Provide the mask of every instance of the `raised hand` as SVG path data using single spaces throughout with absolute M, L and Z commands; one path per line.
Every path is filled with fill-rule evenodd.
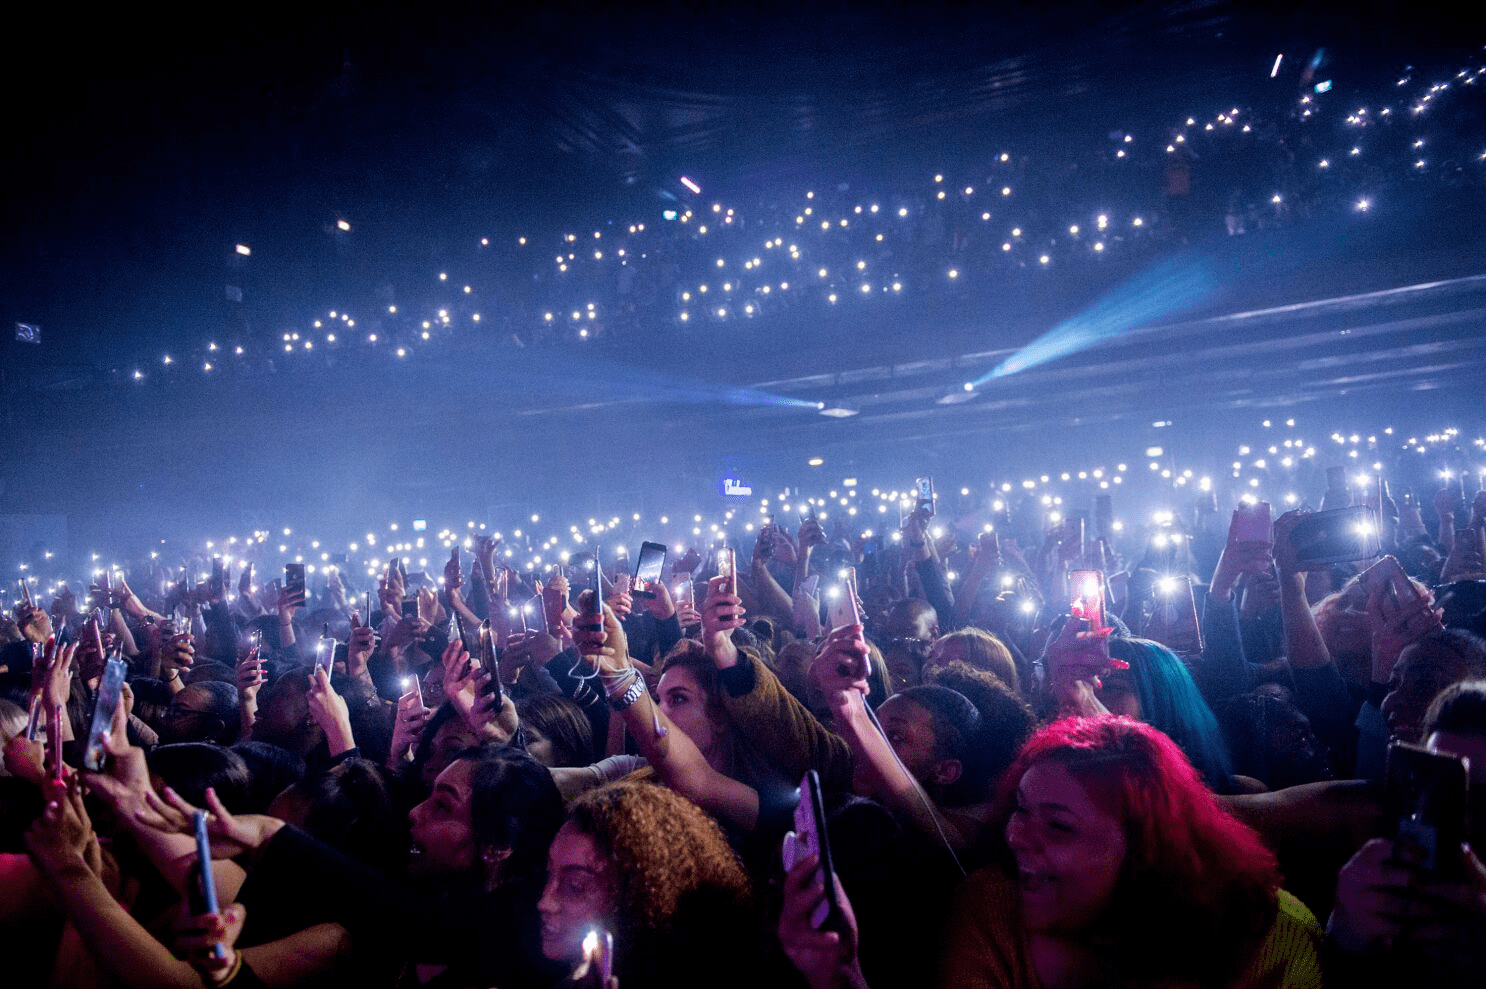
M 1058 636 L 1048 643 L 1044 656 L 1048 691 L 1058 703 L 1061 716 L 1092 716 L 1109 713 L 1097 695 L 1102 686 L 1101 677 L 1110 671 L 1128 669 L 1128 664 L 1111 658 L 1108 647 L 1111 629 L 1090 630 L 1086 621 L 1075 616 L 1066 621 Z
M 48 801 L 41 814 L 25 833 L 25 843 L 33 861 L 45 873 L 55 876 L 71 868 L 83 867 L 101 875 L 102 861 L 90 820 L 84 807 L 80 780 L 75 776 L 66 782 L 50 781 L 47 787 Z
M 731 631 L 743 626 L 746 612 L 738 595 L 725 593 L 726 578 L 719 576 L 708 580 L 708 592 L 700 611 L 702 626 L 702 642 L 716 663 L 729 666 L 736 662 L 736 649 L 731 640 Z
M 430 716 L 421 696 L 422 687 L 416 677 L 409 677 L 405 693 L 399 698 L 394 715 L 393 733 L 388 764 L 395 771 L 403 766 L 410 751 L 415 749 Z
M 257 849 L 271 839 L 285 824 L 281 819 L 259 814 L 232 815 L 222 804 L 212 787 L 205 791 L 207 806 L 207 827 L 213 859 L 229 859 Z M 135 815 L 138 821 L 165 833 L 194 834 L 194 813 L 199 810 L 179 796 L 173 789 L 166 787 L 160 796 L 149 790 L 146 795 L 147 810 Z
M 664 580 L 649 582 L 645 588 L 656 596 L 646 601 L 647 609 L 657 621 L 666 621 L 678 612 L 669 588 Z
M 441 659 L 444 676 L 444 695 L 465 722 L 478 736 L 502 742 L 508 741 L 516 732 L 517 722 L 514 705 L 504 691 L 488 694 L 485 689 L 491 680 L 491 674 L 472 662 L 462 643 L 452 640 L 444 651 Z
M 785 954 L 806 979 L 811 989 L 865 989 L 866 983 L 859 966 L 857 925 L 852 908 L 840 883 L 836 881 L 836 898 L 840 907 L 843 932 L 815 929 L 812 918 L 826 899 L 817 857 L 812 854 L 795 863 L 785 876 L 778 934 Z
M 367 676 L 367 664 L 377 645 L 377 636 L 375 630 L 362 623 L 360 613 L 353 610 L 351 617 L 351 629 L 347 649 L 347 674 L 354 679 L 360 679 Z
M 309 713 L 325 734 L 331 756 L 335 756 L 352 749 L 356 746 L 350 722 L 348 707 L 345 700 L 332 687 L 329 675 L 323 666 L 316 665 L 310 676 L 309 687 L 305 695 Z
M 464 582 L 459 546 L 452 547 L 450 559 L 446 564 L 443 571 L 444 589 L 452 595 L 457 594 Z
M 807 675 L 820 691 L 833 711 L 839 715 L 853 699 L 851 695 L 856 694 L 856 700 L 863 700 L 869 692 L 868 677 L 870 669 L 869 651 L 860 625 L 849 625 L 833 629 L 822 643 Z
M 230 904 L 215 914 L 192 915 L 185 901 L 182 906 L 182 912 L 173 929 L 173 947 L 177 956 L 184 959 L 199 972 L 205 985 L 215 985 L 238 965 L 237 952 L 234 946 L 241 933 L 246 917 L 246 908 L 240 903 Z

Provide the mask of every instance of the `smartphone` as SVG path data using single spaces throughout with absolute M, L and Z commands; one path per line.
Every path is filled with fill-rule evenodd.
M 816 594 L 820 580 L 820 574 L 811 574 L 804 579 L 800 585 L 800 592 L 805 595 L 812 596 Z
M 695 590 L 691 573 L 677 574 L 677 583 L 674 588 L 677 605 L 685 604 L 695 607 Z
M 1091 628 L 1097 630 L 1105 627 L 1104 616 L 1105 610 L 1104 603 L 1105 579 L 1101 570 L 1071 570 L 1069 574 L 1070 600 L 1073 614 L 1084 618 L 1092 623 Z
M 731 547 L 723 547 L 718 552 L 718 574 L 724 578 L 722 593 L 735 596 L 737 592 L 736 551 Z
M 401 616 L 404 618 L 412 618 L 416 619 L 418 616 L 418 604 L 416 596 L 402 598 L 401 604 Z
M 655 599 L 656 593 L 648 589 L 651 584 L 659 582 L 662 578 L 667 552 L 665 545 L 647 541 L 642 542 L 632 583 L 632 596 L 638 598 Z
M 932 476 L 922 476 L 915 479 L 915 501 L 914 510 L 925 512 L 930 519 L 936 515 L 936 496 Z
M 212 598 L 224 593 L 228 578 L 224 561 L 221 556 L 213 556 L 212 561 L 212 574 L 210 579 L 209 590 Z M 108 577 L 105 572 L 105 582 Z
M 1359 576 L 1359 581 L 1370 597 L 1376 591 L 1396 596 L 1404 600 L 1421 596 L 1398 561 L 1393 555 L 1385 555 L 1379 559 Z
M 416 676 L 404 676 L 401 681 L 401 688 L 404 695 L 412 694 L 416 697 L 417 703 L 417 710 L 422 711 L 426 711 L 421 684 Z
M 1159 578 L 1156 584 L 1156 600 L 1142 633 L 1147 638 L 1160 642 L 1180 656 L 1190 657 L 1201 655 L 1204 645 L 1192 581 L 1189 576 Z
M 478 659 L 482 670 L 490 674 L 490 681 L 484 689 L 484 693 L 501 696 L 498 662 L 493 642 L 493 634 L 489 619 L 481 622 L 478 633 Z
M 284 591 L 297 595 L 303 603 L 306 599 L 306 572 L 305 565 L 297 563 L 289 563 L 284 565 Z
M 198 810 L 193 812 L 193 827 L 198 859 L 193 880 L 188 884 L 193 914 L 198 916 L 218 914 L 219 906 L 212 863 L 210 843 L 207 832 L 206 812 Z M 225 948 L 219 943 L 212 948 L 213 956 L 220 959 L 225 957 Z
M 29 589 L 29 584 L 27 580 L 19 578 L 18 582 L 21 599 L 25 606 L 30 607 L 35 606 Z
M 25 731 L 25 736 L 28 741 L 35 741 L 40 731 L 40 717 L 42 712 L 43 696 L 38 692 L 31 700 L 28 715 L 28 719 Z
M 119 657 L 111 657 L 106 661 L 99 685 L 91 723 L 84 751 L 83 764 L 86 769 L 96 772 L 103 768 L 106 755 L 105 744 L 111 730 L 113 719 L 121 701 L 121 691 L 127 671 L 127 664 Z
M 1303 569 L 1320 569 L 1335 563 L 1368 560 L 1378 556 L 1381 550 L 1376 514 L 1368 506 L 1349 506 L 1315 513 L 1300 520 L 1291 531 L 1290 540 L 1296 560 Z
M 610 932 L 592 928 L 585 936 L 582 942 L 583 957 L 573 974 L 573 981 L 580 982 L 587 980 L 594 981 L 602 989 L 608 989 L 613 977 L 613 958 L 614 952 L 613 937 Z
M 861 624 L 861 616 L 857 604 L 855 568 L 847 568 L 840 586 L 834 589 L 827 606 L 828 625 L 832 629 Z
M 556 586 L 550 583 L 543 588 L 542 599 L 544 629 L 549 635 L 558 636 L 562 627 L 563 618 L 567 603 L 565 595 Z
M 600 627 L 602 622 L 604 595 L 604 585 L 601 561 L 599 552 L 596 547 L 593 554 L 593 570 L 590 588 L 592 592 L 591 605 L 591 613 L 598 616 Z
M 322 635 L 316 643 L 315 658 L 315 666 L 323 668 L 328 676 L 332 673 L 334 660 L 338 641 L 329 634 L 328 623 L 323 626 Z
M 754 552 L 756 557 L 766 560 L 772 558 L 774 550 L 773 527 L 773 515 L 766 515 L 764 523 L 760 526 Z
M 824 814 L 819 776 L 815 769 L 808 770 L 800 783 L 800 799 L 794 813 L 794 830 L 786 834 L 783 842 L 782 855 L 786 870 L 793 868 L 796 863 L 811 855 L 817 856 L 819 872 L 825 896 L 823 901 L 810 918 L 812 926 L 818 930 L 841 930 L 843 914 L 837 896 L 834 867 Z
M 1437 752 L 1404 742 L 1392 742 L 1388 749 L 1385 779 L 1385 811 L 1395 824 L 1393 857 L 1398 862 L 1423 871 L 1445 876 L 1461 876 L 1464 870 L 1459 850 L 1466 837 L 1466 821 L 1468 805 L 1468 765 L 1463 757 Z
M 1230 528 L 1235 541 L 1271 545 L 1273 541 L 1272 530 L 1271 507 L 1269 502 L 1258 502 L 1254 504 L 1242 503 L 1234 510 Z
M 450 632 L 451 642 L 457 642 L 463 645 L 465 641 L 463 623 L 458 610 L 451 609 L 450 614 Z

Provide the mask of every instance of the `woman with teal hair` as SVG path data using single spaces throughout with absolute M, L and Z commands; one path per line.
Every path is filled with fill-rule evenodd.
M 1230 794 L 1249 790 L 1234 777 L 1228 748 L 1216 718 L 1181 659 L 1163 645 L 1147 639 L 1114 636 L 1078 630 L 1079 621 L 1070 621 L 1063 632 L 1049 643 L 1045 659 L 1046 685 L 1060 716 L 1096 716 L 1105 712 L 1127 716 L 1156 728 L 1175 741 L 1215 793 Z

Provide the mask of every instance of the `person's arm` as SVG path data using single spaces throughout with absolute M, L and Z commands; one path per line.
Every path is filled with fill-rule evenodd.
M 792 587 L 798 587 L 809 574 L 811 557 L 815 548 L 825 544 L 826 536 L 817 519 L 811 516 L 802 521 L 798 531 L 795 572 Z
M 756 753 L 792 780 L 800 778 L 809 767 L 821 773 L 823 786 L 844 786 L 850 778 L 850 753 L 843 740 L 826 729 L 778 680 L 758 658 L 736 646 L 731 639 L 732 630 L 743 624 L 738 598 L 723 593 L 722 578 L 713 578 L 709 583 L 709 594 L 703 605 L 703 643 L 717 670 L 723 689 L 722 702 L 730 714 L 734 731 L 743 736 Z
M 976 608 L 983 593 L 985 584 L 1000 564 L 999 538 L 993 533 L 983 533 L 979 539 L 974 557 L 960 586 L 960 592 L 957 596 L 960 606 L 960 613 L 968 620 L 977 613 Z M 939 612 L 943 621 L 943 613 Z
M 1244 574 L 1257 575 L 1267 574 L 1274 565 L 1272 547 L 1266 543 L 1242 540 L 1239 513 L 1235 512 L 1203 604 L 1202 624 L 1204 644 L 1201 660 L 1196 671 L 1196 679 L 1208 703 L 1214 706 L 1222 700 L 1249 690 L 1250 676 L 1239 628 L 1235 588 Z
M 860 625 L 833 629 L 812 667 L 832 712 L 854 760 L 856 792 L 876 799 L 932 839 L 941 838 L 955 850 L 965 850 L 970 844 L 969 837 L 941 815 L 928 794 L 899 760 L 866 706 L 868 654 Z
M 121 609 L 117 608 L 109 608 L 109 626 L 111 633 L 117 637 L 124 656 L 130 659 L 138 655 L 139 650 L 132 633 Z
M 764 545 L 764 539 L 772 539 L 772 534 L 761 531 L 758 544 L 755 548 L 751 563 L 752 586 L 757 606 L 762 613 L 788 620 L 792 614 L 792 601 L 790 596 L 774 577 L 768 566 L 768 558 L 760 554 L 759 547 Z M 801 585 L 797 580 L 795 587 Z
M 811 920 L 825 900 L 825 892 L 816 856 L 809 856 L 793 865 L 785 877 L 778 934 L 784 953 L 805 978 L 811 989 L 869 989 L 861 969 L 858 948 L 858 928 L 852 907 L 838 879 L 832 877 L 836 887 L 836 900 L 841 910 L 840 931 L 818 930 Z
M 1448 556 L 1455 544 L 1455 502 L 1454 493 L 1450 486 L 1440 488 L 1435 497 L 1438 522 L 1437 541 L 1443 553 Z
M 200 989 L 200 981 L 192 967 L 175 959 L 167 948 L 148 933 L 109 892 L 100 875 L 96 840 L 82 802 L 81 788 L 76 782 L 64 788 L 52 787 L 48 805 L 26 834 L 26 844 L 33 861 L 46 877 L 84 944 L 124 985 L 144 989 Z
M 279 638 L 279 647 L 285 650 L 291 650 L 295 644 L 294 616 L 304 604 L 303 596 L 285 589 L 281 594 L 277 606 Z
M 324 733 L 332 759 L 343 756 L 354 751 L 357 747 L 350 721 L 349 709 L 346 700 L 337 693 L 331 685 L 329 676 L 324 667 L 317 664 L 314 668 L 306 698 L 309 713 Z
M 653 619 L 657 650 L 660 657 L 664 657 L 681 640 L 683 633 L 677 608 L 668 586 L 663 579 L 652 583 L 649 589 L 654 592 L 655 597 L 647 602 L 647 607 Z
M 947 631 L 960 627 L 963 623 L 957 616 L 955 609 L 955 598 L 942 567 L 936 559 L 921 559 L 915 566 L 919 581 L 925 600 L 934 607 L 943 629 Z
M 798 780 L 809 768 L 817 769 L 827 790 L 849 786 L 852 775 L 852 752 L 846 741 L 821 723 L 811 711 L 788 691 L 773 672 L 752 651 L 740 650 L 738 664 L 719 672 L 724 704 L 735 731 L 760 758 L 775 768 L 787 779 Z
M 1290 543 L 1290 535 L 1296 524 L 1310 513 L 1298 509 L 1283 515 L 1274 522 L 1274 557 L 1279 576 L 1281 595 L 1281 609 L 1286 641 L 1286 651 L 1289 664 L 1293 669 L 1317 669 L 1333 663 L 1306 596 L 1304 582 L 1305 574 L 1300 567 Z
M 758 791 L 713 769 L 692 740 L 673 725 L 652 699 L 638 670 L 630 663 L 622 628 L 610 610 L 605 609 L 602 629 L 582 629 L 576 634 L 581 648 L 587 651 L 588 661 L 596 663 L 610 704 L 623 720 L 641 755 L 652 765 L 663 782 L 721 820 L 744 831 L 750 831 L 758 824 L 760 801 Z
M 446 698 L 474 734 L 482 740 L 503 744 L 514 738 L 520 722 L 514 704 L 506 691 L 488 690 L 493 674 L 482 669 L 478 663 L 472 661 L 461 643 L 452 640 L 446 647 L 441 660 L 444 672 L 444 692 Z

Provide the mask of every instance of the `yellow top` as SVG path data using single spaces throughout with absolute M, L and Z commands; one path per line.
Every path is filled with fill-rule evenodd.
M 1019 896 L 1014 882 L 999 868 L 994 866 L 978 871 L 961 885 L 953 906 L 939 981 L 943 989 L 1044 989 L 1034 967 L 1030 947 L 1021 921 Z M 1227 983 L 1224 989 L 1319 989 L 1323 985 L 1319 952 L 1322 931 L 1314 916 L 1298 899 L 1280 890 L 1276 918 L 1246 969 Z

